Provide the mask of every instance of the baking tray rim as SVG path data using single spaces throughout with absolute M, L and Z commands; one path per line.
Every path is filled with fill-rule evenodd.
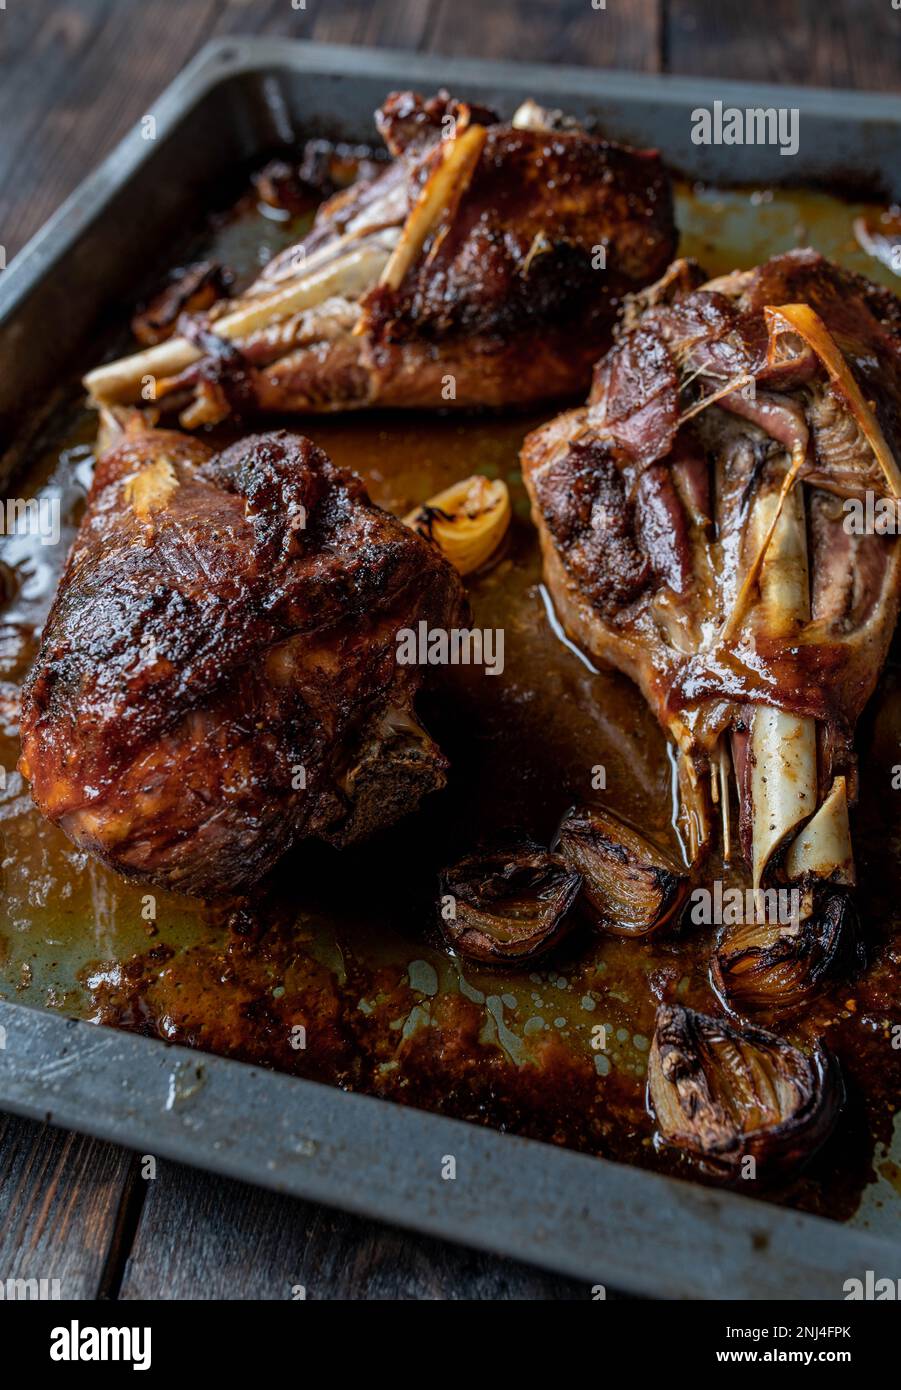
M 598 1286 L 669 1299 L 840 1300 L 843 1281 L 873 1269 L 875 1276 L 895 1278 L 901 1270 L 901 1244 L 819 1216 L 464 1121 L 158 1040 L 57 1015 L 33 1006 L 0 1000 L 0 1102 L 14 1113 L 259 1186 L 389 1224 L 512 1257 L 586 1281 L 586 1298 Z M 456 1161 L 454 1180 L 441 1177 L 449 1155 Z
M 724 1298 L 840 1296 L 826 1280 L 839 1258 L 848 1277 L 867 1267 L 891 1273 L 901 1267 L 901 1245 L 852 1227 L 725 1191 L 280 1073 L 75 1020 L 42 1008 L 0 1000 L 0 1026 L 6 1030 L 6 1047 L 0 1047 L 0 1103 L 9 1110 L 133 1147 L 143 1145 L 163 1156 L 419 1231 L 485 1248 L 590 1280 L 606 1278 L 613 1287 L 656 1296 Z M 658 102 L 791 100 L 805 112 L 833 115 L 837 100 L 854 119 L 901 121 L 901 100 L 888 94 L 805 89 L 557 66 L 454 58 L 299 41 L 226 37 L 207 44 L 153 105 L 158 138 L 165 138 L 220 84 L 239 76 L 288 70 L 344 77 L 362 74 L 391 82 L 440 83 L 452 70 L 455 82 L 493 85 L 519 95 L 526 88 L 575 93 L 587 97 L 645 94 Z M 177 1125 L 159 1122 L 166 1109 L 142 1116 L 128 1098 L 139 1078 L 158 1080 L 162 1068 L 170 1082 L 178 1067 L 203 1071 L 223 1085 L 263 1095 L 269 1105 L 306 1106 L 333 1127 L 351 1124 L 351 1117 L 393 1134 L 389 1152 L 371 1143 L 360 1170 L 312 1173 L 311 1163 L 289 1153 L 275 1166 L 248 1161 L 247 1146 L 256 1136 L 235 1112 L 231 1132 L 220 1117 L 206 1127 L 220 1138 L 212 1143 L 198 1116 L 215 1090 L 206 1083 Z M 136 126 L 78 187 L 0 275 L 0 325 L 7 321 L 47 271 L 63 258 L 153 151 Z M 472 1180 L 449 1190 L 468 1193 L 468 1212 L 436 1206 L 425 1183 L 417 1193 L 404 1186 L 405 1167 L 433 1134 L 439 1147 L 455 1142 L 457 1155 L 476 1156 L 482 1189 Z M 521 1172 L 549 1183 L 565 1174 L 570 1184 L 556 1198 L 557 1219 L 536 1244 L 521 1183 L 502 1194 L 487 1180 L 495 1170 L 508 1172 L 516 1149 Z M 591 1220 L 592 1210 L 604 1206 L 603 1188 L 616 1191 L 620 1214 L 638 1222 L 638 1256 L 625 1253 L 616 1229 Z M 105 1108 L 71 1088 L 72 1058 L 105 1067 L 109 1093 Z M 660 1201 L 692 1247 L 683 1246 L 674 1266 L 660 1257 Z M 9 1038 L 33 1042 L 22 1074 Z M 822 1259 L 817 1268 L 798 1266 L 798 1251 L 804 1243 Z M 70 1096 L 60 1091 L 59 1076 L 70 1073 Z M 511 1209 L 515 1194 L 526 1206 L 521 1217 Z M 723 1283 L 729 1265 L 736 1271 L 731 1286 Z M 122 1072 L 122 1057 L 137 1073 Z
M 520 93 L 524 89 L 559 90 L 590 98 L 644 95 L 648 100 L 681 105 L 690 99 L 700 105 L 719 99 L 725 104 L 769 105 L 780 98 L 797 106 L 803 115 L 832 117 L 839 105 L 846 120 L 901 122 L 901 97 L 888 93 L 768 84 L 547 64 L 449 57 L 398 50 L 253 36 L 215 39 L 206 44 L 152 105 L 159 139 L 168 136 L 191 109 L 207 97 L 214 87 L 240 75 L 284 69 L 344 77 L 359 74 L 395 82 L 400 72 L 406 82 L 442 83 L 451 69 L 455 82 L 489 83 Z M 143 138 L 137 124 L 78 186 L 24 246 L 0 276 L 0 325 L 45 270 L 69 250 L 151 151 L 152 142 Z

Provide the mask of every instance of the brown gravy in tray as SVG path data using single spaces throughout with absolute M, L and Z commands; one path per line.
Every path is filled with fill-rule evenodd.
M 309 844 L 283 862 L 259 912 L 239 916 L 125 882 L 81 853 L 39 816 L 17 771 L 16 692 L 32 658 L 90 479 L 95 422 L 73 381 L 69 403 L 60 408 L 19 487 L 24 495 L 59 499 L 62 531 L 58 544 L 9 535 L 0 543 L 0 738 L 3 895 L 0 911 L 0 993 L 7 997 L 625 1161 L 699 1177 L 688 1162 L 658 1148 L 645 1103 L 645 1072 L 657 1001 L 663 996 L 718 1012 L 706 970 L 716 928 L 691 926 L 647 942 L 602 937 L 583 927 L 538 968 L 499 972 L 450 957 L 437 929 L 437 871 L 487 832 L 516 826 L 547 842 L 570 804 L 597 798 L 673 841 L 673 773 L 663 737 L 635 689 L 615 672 L 597 671 L 561 637 L 541 581 L 538 548 L 517 466 L 523 433 L 547 416 L 483 418 L 368 415 L 278 422 L 311 435 L 336 461 L 362 473 L 375 500 L 397 514 L 474 471 L 509 482 L 515 521 L 498 564 L 468 584 L 476 626 L 505 629 L 504 672 L 492 678 L 481 668 L 450 667 L 446 690 L 424 719 L 453 761 L 449 788 L 413 816 L 361 849 L 341 853 Z M 822 1034 L 842 1061 L 850 1098 L 835 1136 L 803 1173 L 763 1196 L 840 1218 L 853 1214 L 869 1181 L 867 1212 L 885 1228 L 893 1202 L 901 1215 L 901 1170 L 887 1152 L 901 1096 L 901 1044 L 892 1046 L 892 1026 L 900 1024 L 901 789 L 893 789 L 893 768 L 901 762 L 901 677 L 891 663 L 859 731 L 862 794 L 855 821 L 860 910 L 868 940 L 869 968 L 823 997 L 789 1034 L 803 1045 Z M 867 209 L 811 193 L 680 189 L 681 246 L 715 274 L 808 243 L 887 284 L 894 278 L 856 247 L 851 219 Z M 193 247 L 246 274 L 298 234 L 299 222 L 273 222 L 245 198 L 240 213 L 221 222 Z M 606 1048 L 592 1048 L 592 1027 L 605 1024 Z M 594 790 L 601 767 L 607 790 Z

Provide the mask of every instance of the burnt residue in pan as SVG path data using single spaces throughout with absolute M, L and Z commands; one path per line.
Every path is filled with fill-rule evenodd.
M 497 565 L 467 581 L 477 626 L 505 629 L 505 665 L 497 678 L 478 668 L 455 668 L 428 722 L 453 761 L 449 787 L 413 817 L 365 846 L 342 853 L 310 845 L 284 862 L 250 911 L 225 902 L 205 907 L 125 882 L 79 853 L 34 811 L 16 768 L 17 695 L 58 577 L 91 471 L 94 419 L 74 407 L 75 388 L 52 441 L 34 455 L 26 493 L 59 498 L 60 541 L 8 536 L 3 544 L 0 626 L 0 829 L 4 836 L 0 992 L 11 997 L 431 1110 L 662 1170 L 698 1176 L 686 1160 L 658 1147 L 645 1102 L 647 1061 L 659 1002 L 679 1003 L 708 1014 L 723 1012 L 707 976 L 716 929 L 690 923 L 638 940 L 597 931 L 584 917 L 548 956 L 499 969 L 453 956 L 436 923 L 437 875 L 479 842 L 511 827 L 549 847 L 569 806 L 607 805 L 679 854 L 672 822 L 672 770 L 656 723 L 629 682 L 611 672 L 596 672 L 562 640 L 540 581 L 540 559 L 517 464 L 521 439 L 540 420 L 384 415 L 285 422 L 310 434 L 333 458 L 363 474 L 375 500 L 398 514 L 475 472 L 508 482 L 515 511 L 509 542 Z M 875 1146 L 888 1144 L 901 1096 L 901 1048 L 892 1047 L 892 1027 L 901 1024 L 901 945 L 895 935 L 901 891 L 901 790 L 892 790 L 893 767 L 901 761 L 901 685 L 891 664 L 861 732 L 861 797 L 855 834 L 861 882 L 859 906 L 870 964 L 862 975 L 821 995 L 803 1018 L 780 1020 L 779 1031 L 806 1048 L 820 1035 L 841 1061 L 849 1099 L 836 1133 L 805 1171 L 763 1191 L 770 1198 L 839 1218 L 852 1214 L 877 1161 L 886 1179 L 898 1176 Z M 808 240 L 856 269 L 880 276 L 854 239 L 853 218 L 874 210 L 845 207 L 825 194 L 681 190 L 682 249 L 718 272 Z M 244 277 L 298 233 L 310 210 L 279 202 L 267 184 L 265 199 L 243 198 L 238 215 L 172 253 L 171 265 L 211 259 Z M 705 879 L 730 874 L 713 862 Z

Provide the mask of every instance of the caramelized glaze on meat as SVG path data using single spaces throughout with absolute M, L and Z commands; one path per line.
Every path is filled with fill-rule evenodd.
M 260 878 L 294 841 L 312 835 L 343 845 L 395 820 L 444 779 L 445 760 L 412 715 L 422 669 L 396 664 L 396 631 L 422 619 L 433 625 L 452 626 L 464 607 L 460 581 L 436 549 L 370 502 L 358 477 L 335 467 L 309 440 L 283 432 L 250 437 L 218 454 L 196 440 L 171 432 L 146 430 L 138 423 L 100 459 L 84 516 L 23 697 L 21 765 L 40 809 L 78 843 L 121 871 L 200 895 L 233 892 Z
M 494 112 L 440 95 L 427 100 L 411 92 L 392 94 L 375 118 L 393 157 L 384 170 L 341 191 L 322 205 L 305 240 L 277 255 L 242 296 L 181 320 L 181 338 L 166 350 L 97 369 L 85 381 L 100 405 L 133 401 L 145 375 L 154 377 L 157 402 L 179 409 L 186 428 L 260 410 L 312 412 L 380 406 L 419 408 L 524 405 L 586 390 L 594 361 L 609 344 L 624 298 L 662 274 L 676 248 L 670 181 L 656 153 L 626 149 L 571 124 L 567 129 L 503 122 Z M 468 139 L 473 158 L 454 163 Z
M 885 658 L 899 606 L 901 551 L 895 536 L 850 532 L 843 502 L 867 496 L 890 497 L 892 484 L 866 434 L 860 406 L 850 396 L 848 382 L 861 394 L 896 459 L 901 455 L 901 305 L 894 296 L 809 250 L 777 256 L 760 267 L 704 283 L 696 267 L 682 261 L 629 305 L 619 341 L 598 364 L 587 407 L 565 413 L 526 439 L 522 459 L 550 587 L 566 630 L 594 657 L 628 672 L 704 781 L 723 731 L 730 731 L 744 819 L 748 764 L 743 743 L 752 707 L 764 706 L 818 721 L 820 796 L 840 774 L 854 788 L 853 730 Z M 776 497 L 794 459 L 798 492 L 808 497 L 798 525 L 803 613 L 774 624 L 758 592 L 752 563 L 761 536 L 758 509 Z M 848 375 L 843 387 L 800 335 L 773 348 L 769 309 L 807 305 L 842 358 Z M 742 606 L 746 581 L 757 611 L 751 618 Z M 791 589 L 791 572 L 784 562 L 779 582 Z
M 523 453 L 524 470 L 558 603 L 587 649 L 629 671 L 663 719 L 710 696 L 761 699 L 801 712 L 854 724 L 874 685 L 897 613 L 897 547 L 892 537 L 848 535 L 840 498 L 886 487 L 870 449 L 831 451 L 816 427 L 834 393 L 812 355 L 784 366 L 767 364 L 763 308 L 795 299 L 816 307 L 869 397 L 895 453 L 901 454 L 901 306 L 893 295 L 807 251 L 781 255 L 762 267 L 695 288 L 684 264 L 668 274 L 663 291 L 640 298 L 625 320 L 633 325 L 599 364 L 587 408 L 566 413 L 527 438 Z M 785 446 L 809 421 L 813 443 L 800 476 L 812 485 L 811 544 L 815 555 L 833 562 L 812 566 L 813 617 L 821 624 L 790 654 L 758 634 L 756 661 L 742 660 L 734 645 L 699 642 L 705 624 L 723 621 L 736 588 L 735 554 L 729 550 L 730 530 L 737 539 L 775 444 Z M 680 390 L 687 370 L 719 384 L 747 372 L 756 378 L 756 398 L 751 402 L 736 390 L 694 420 L 681 422 Z M 857 428 L 852 415 L 832 403 L 827 418 L 842 417 L 832 433 L 843 441 Z M 653 610 L 663 600 L 675 616 L 668 627 Z M 717 484 L 713 504 L 707 486 L 712 476 Z

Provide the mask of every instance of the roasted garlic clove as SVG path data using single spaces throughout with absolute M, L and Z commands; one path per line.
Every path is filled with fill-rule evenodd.
M 748 1027 L 740 1030 L 727 1022 L 680 1006 L 660 1005 L 648 1066 L 648 1095 L 662 1141 L 699 1158 L 707 1169 L 722 1176 L 740 1176 L 745 1159 L 754 1158 L 757 1175 L 795 1165 L 809 1158 L 828 1139 L 844 1102 L 844 1087 L 836 1060 L 819 1044 L 810 1058 L 775 1034 Z
M 571 870 L 559 856 L 528 840 L 515 844 L 491 848 L 468 855 L 441 875 L 440 924 L 449 943 L 464 957 L 490 964 L 516 964 L 549 951 L 569 930 L 574 921 L 571 911 L 582 883 L 579 874 Z
M 717 945 L 711 964 L 711 976 L 715 987 L 728 1006 L 741 1014 L 765 1012 L 775 1018 L 796 1014 L 809 1005 L 827 981 L 852 970 L 859 962 L 860 941 L 858 917 L 850 896 L 842 890 L 814 891 L 813 910 L 805 917 L 789 923 L 773 920 L 774 914 L 767 914 L 771 920 L 743 924 L 726 930 Z
M 644 936 L 658 930 L 676 917 L 685 900 L 690 884 L 687 874 L 667 853 L 649 841 L 633 826 L 603 807 L 575 808 L 567 814 L 560 828 L 559 851 L 569 865 L 583 876 L 583 894 L 598 916 L 601 929 L 617 935 Z
M 491 480 L 481 475 L 474 475 L 441 492 L 408 514 L 403 520 L 421 535 L 434 542 L 462 576 L 481 567 L 498 548 L 508 528 L 512 516 L 508 487 L 502 480 Z

